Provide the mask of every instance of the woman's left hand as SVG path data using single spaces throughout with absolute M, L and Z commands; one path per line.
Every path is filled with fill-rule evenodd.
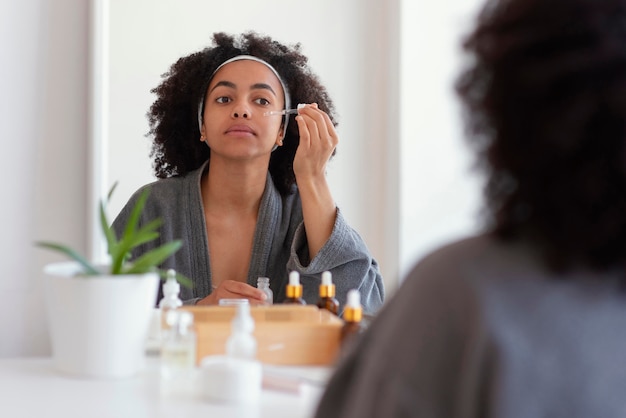
M 297 180 L 301 180 L 307 178 L 314 178 L 325 175 L 325 168 L 338 143 L 338 137 L 330 117 L 326 113 L 319 109 L 317 104 L 313 103 L 305 106 L 299 110 L 299 114 L 295 118 L 298 124 L 300 140 L 293 163 L 293 169 Z

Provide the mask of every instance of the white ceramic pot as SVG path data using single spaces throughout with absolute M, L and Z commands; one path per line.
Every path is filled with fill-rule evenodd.
M 145 359 L 146 340 L 153 309 L 156 302 L 159 280 L 157 272 L 140 275 L 128 275 L 75 276 L 82 270 L 76 262 L 62 262 L 47 265 L 44 269 L 47 308 L 54 363 L 57 369 L 63 372 L 81 377 L 104 378 L 121 378 L 133 376 L 144 367 Z

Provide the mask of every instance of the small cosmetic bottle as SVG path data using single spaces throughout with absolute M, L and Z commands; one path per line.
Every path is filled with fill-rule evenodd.
M 266 295 L 266 299 L 263 305 L 272 305 L 273 303 L 273 292 L 270 287 L 270 279 L 267 277 L 258 277 L 257 282 L 257 288 L 263 291 Z
M 193 328 L 193 315 L 191 312 L 176 309 L 167 311 L 165 318 L 168 328 L 164 333 L 161 348 L 161 393 L 164 395 L 172 395 L 187 396 L 193 393 L 193 381 L 196 358 L 196 334 Z
M 153 313 L 148 334 L 147 345 L 147 355 L 160 355 L 161 342 L 164 333 L 168 327 L 165 318 L 168 311 L 176 309 L 183 305 L 182 301 L 179 296 L 180 290 L 180 285 L 176 279 L 176 271 L 170 268 L 167 272 L 166 280 L 162 286 L 163 298 L 158 302 L 158 307 L 153 309 Z
M 328 271 L 324 271 L 322 274 L 322 282 L 319 288 L 319 299 L 317 303 L 318 308 L 325 309 L 329 311 L 335 315 L 338 315 L 339 307 L 339 303 L 335 297 L 335 286 L 332 281 L 332 274 Z
M 299 279 L 301 277 L 297 271 L 291 271 L 289 275 L 289 283 L 286 287 L 286 298 L 283 304 L 290 304 L 305 305 L 306 303 L 302 297 L 303 289 Z
M 159 302 L 159 308 L 161 309 L 163 317 L 165 317 L 168 310 L 179 308 L 183 305 L 182 301 L 179 296 L 180 292 L 180 285 L 176 279 L 176 272 L 172 269 L 168 269 L 166 276 L 166 280 L 162 287 L 163 295 L 162 299 Z
M 355 289 L 351 289 L 347 295 L 347 302 L 343 314 L 344 324 L 341 331 L 341 337 L 342 351 L 365 330 L 362 324 L 362 307 L 360 301 L 360 293 Z
M 226 354 L 231 357 L 249 360 L 254 360 L 256 357 L 257 347 L 257 343 L 253 333 L 255 326 L 254 320 L 250 314 L 250 304 L 241 304 L 236 306 L 236 314 L 231 323 L 231 334 L 226 343 Z

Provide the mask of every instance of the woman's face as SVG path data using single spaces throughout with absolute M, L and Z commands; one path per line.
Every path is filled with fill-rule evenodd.
M 282 134 L 281 123 L 282 119 L 281 115 L 263 116 L 266 111 L 283 109 L 284 97 L 281 83 L 272 71 L 262 63 L 245 59 L 226 64 L 215 73 L 207 89 L 201 134 L 211 149 L 212 155 L 222 155 L 229 158 L 244 159 L 264 155 L 268 156 L 272 149 L 281 139 Z

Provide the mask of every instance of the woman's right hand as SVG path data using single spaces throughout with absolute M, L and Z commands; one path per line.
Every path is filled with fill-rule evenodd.
M 246 283 L 230 280 L 224 280 L 212 292 L 212 293 L 197 302 L 197 305 L 217 305 L 220 299 L 248 299 L 251 305 L 258 305 L 264 303 L 266 296 L 264 292 Z

